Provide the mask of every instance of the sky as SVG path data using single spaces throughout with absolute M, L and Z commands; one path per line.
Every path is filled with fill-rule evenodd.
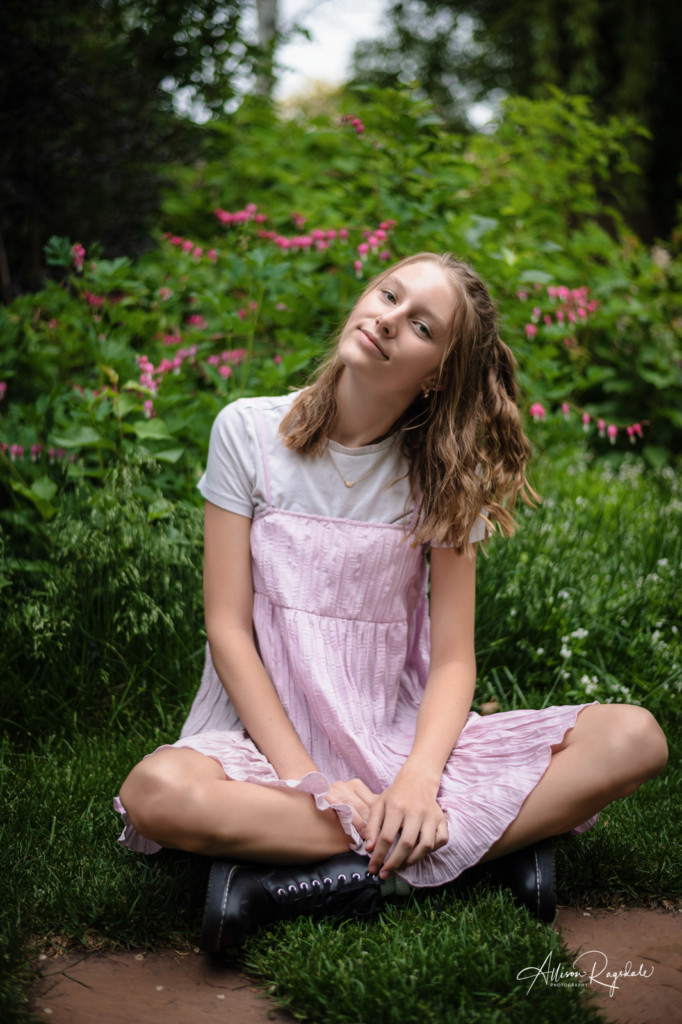
M 334 84 L 340 84 L 347 75 L 353 48 L 357 41 L 380 36 L 385 26 L 387 0 L 279 0 L 279 17 L 282 27 L 286 29 L 293 23 L 299 23 L 311 32 L 312 41 L 299 36 L 297 40 L 278 50 L 278 62 L 292 70 L 281 72 L 275 94 L 278 99 L 284 99 L 305 89 L 306 85 L 316 80 Z

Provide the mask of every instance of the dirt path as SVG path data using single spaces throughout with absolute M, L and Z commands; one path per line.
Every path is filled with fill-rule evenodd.
M 281 1011 L 236 968 L 215 968 L 208 957 L 198 953 L 167 950 L 156 954 L 134 953 L 63 955 L 41 960 L 42 978 L 35 992 L 34 1010 L 55 1024 L 189 1024 L 196 1020 L 226 1024 L 292 1024 L 293 1018 Z M 553 963 L 518 965 L 528 986 L 529 1016 L 532 1020 L 533 988 L 549 984 L 588 984 L 607 1019 L 622 1024 L 682 1024 L 682 910 L 581 910 L 561 908 L 554 927 L 561 932 L 569 949 L 584 952 L 575 966 L 588 974 L 580 980 L 557 970 Z M 610 989 L 616 972 L 626 972 L 615 979 L 616 989 Z

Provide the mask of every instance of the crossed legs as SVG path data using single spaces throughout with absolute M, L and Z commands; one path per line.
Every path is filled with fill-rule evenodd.
M 145 759 L 133 769 L 121 788 L 121 800 L 138 832 L 166 847 L 214 856 L 284 864 L 313 862 L 348 850 L 348 839 L 334 811 L 319 811 L 310 795 L 293 790 L 272 788 L 227 779 L 216 761 L 188 748 L 166 748 Z M 577 826 L 614 800 L 625 797 L 662 770 L 667 760 L 667 746 L 663 732 L 647 710 L 633 705 L 608 704 L 588 706 L 579 713 L 576 724 L 554 748 L 548 769 L 522 806 L 519 814 L 483 859 L 490 860 Z

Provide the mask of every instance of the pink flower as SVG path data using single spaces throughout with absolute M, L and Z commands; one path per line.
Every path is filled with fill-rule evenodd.
M 564 402 L 561 406 L 561 410 L 565 420 L 567 421 L 569 417 L 570 409 L 569 404 Z
M 237 310 L 237 314 L 242 321 L 244 321 L 247 317 L 248 313 L 246 309 L 245 308 L 241 308 Z
M 219 375 L 226 379 L 230 377 L 232 373 L 232 367 L 224 364 L 219 367 L 218 371 Z
M 338 235 L 340 236 L 338 237 L 344 241 L 348 240 L 348 229 L 344 227 L 340 229 L 339 230 Z
M 182 250 L 186 252 L 190 252 L 194 247 L 194 243 L 189 240 L 185 240 L 182 244 Z
M 387 250 L 382 250 L 379 254 L 378 258 L 382 261 L 387 261 L 391 259 L 391 253 Z
M 606 432 L 609 440 L 612 445 L 614 445 L 616 441 L 618 430 L 617 426 L 610 424 L 607 428 Z
M 172 297 L 174 293 L 170 288 L 164 286 L 159 289 L 158 293 L 159 297 L 162 301 L 166 301 Z
M 180 236 L 170 236 L 168 240 L 171 245 L 178 246 L 182 246 L 184 239 Z
M 534 422 L 543 421 L 546 416 L 546 412 L 543 406 L 539 403 L 533 403 L 530 407 L 529 412 Z
M 517 294 L 517 298 L 522 301 L 526 301 L 528 297 L 528 293 L 525 291 L 518 291 Z
M 306 221 L 306 217 L 299 213 L 296 212 L 291 215 L 294 223 L 296 227 L 300 229 L 305 225 Z
M 96 295 L 89 291 L 86 291 L 85 295 L 87 303 L 92 307 L 97 308 L 102 308 L 105 302 L 105 297 Z
M 273 362 L 277 365 L 280 365 L 282 362 L 282 357 L 280 354 L 276 354 L 273 358 Z
M 13 461 L 17 459 L 22 461 L 24 452 L 23 446 L 15 443 L 11 445 L 10 450 L 10 457 Z
M 48 321 L 48 328 L 51 330 L 55 330 L 57 327 L 57 321 L 56 319 L 52 319 Z
M 189 316 L 187 321 L 188 325 L 202 330 L 207 327 L 207 323 L 201 314 L 193 314 Z
M 544 320 L 545 325 L 550 326 L 552 323 L 552 319 L 550 315 L 546 313 L 543 317 L 543 322 Z
M 583 429 L 586 433 L 589 428 L 590 418 L 589 413 L 583 413 L 582 418 Z
M 363 242 L 357 246 L 357 252 L 363 260 L 368 254 L 371 249 L 367 243 Z
M 43 450 L 43 446 L 39 444 L 35 444 L 31 446 L 31 460 L 35 463 L 42 454 Z
M 531 323 L 526 324 L 524 329 L 526 334 L 529 338 L 533 337 L 537 335 L 537 330 L 538 330 L 536 325 Z
M 217 261 L 218 255 L 217 251 L 214 249 L 209 249 L 206 255 L 208 260 L 213 263 Z
M 599 436 L 603 438 L 605 436 L 606 426 L 604 419 L 599 419 L 597 424 Z
M 192 254 L 194 258 L 199 259 L 203 254 L 203 250 L 202 248 L 197 246 L 193 250 Z
M 353 265 L 357 278 L 362 278 L 363 264 L 361 260 L 355 260 Z
M 144 414 L 147 419 L 154 418 L 155 414 L 154 405 L 152 399 L 144 400 L 143 406 Z
M 246 349 L 227 350 L 222 352 L 220 357 L 223 362 L 228 362 L 235 365 L 243 361 L 247 354 Z
M 81 272 L 83 268 L 86 251 L 84 247 L 79 243 L 75 243 L 71 249 L 71 253 L 73 260 L 74 267 L 77 272 Z
M 0 381 L 0 400 L 1 402 L 4 398 L 7 390 L 7 383 L 4 381 Z

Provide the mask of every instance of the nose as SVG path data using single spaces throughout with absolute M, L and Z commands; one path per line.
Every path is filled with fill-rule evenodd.
M 381 314 L 376 317 L 375 323 L 378 329 L 387 337 L 393 335 L 395 328 L 395 324 L 392 316 L 384 314 Z

